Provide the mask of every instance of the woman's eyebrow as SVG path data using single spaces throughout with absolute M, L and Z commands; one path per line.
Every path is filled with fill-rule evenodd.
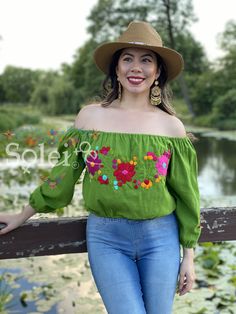
M 145 57 L 148 56 L 152 58 L 154 57 L 150 54 L 143 54 L 145 55 L 141 55 L 141 57 Z M 133 57 L 134 55 L 130 53 L 127 52 L 123 54 L 123 56 L 128 55 Z

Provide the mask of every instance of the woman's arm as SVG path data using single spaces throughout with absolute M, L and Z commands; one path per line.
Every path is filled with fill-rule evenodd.
M 179 279 L 178 292 L 180 296 L 184 295 L 192 289 L 195 279 L 196 279 L 194 265 L 194 252 L 193 248 L 183 248 L 183 259 L 181 263 L 179 275 Z
M 22 211 L 21 213 L 15 214 L 1 214 L 0 217 L 0 222 L 4 224 L 6 224 L 6 226 L 0 230 L 0 235 L 1 235 L 5 234 L 14 229 L 15 229 L 25 222 L 28 219 L 35 214 L 36 211 L 29 205 L 26 205 Z

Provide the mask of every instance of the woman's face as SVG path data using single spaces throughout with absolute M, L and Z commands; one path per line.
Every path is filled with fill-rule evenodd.
M 121 84 L 124 90 L 134 94 L 143 93 L 149 90 L 152 85 L 154 81 L 159 75 L 158 67 L 156 58 L 155 53 L 150 50 L 141 48 L 125 48 L 122 52 L 118 61 L 118 64 L 116 69 L 116 73 Z

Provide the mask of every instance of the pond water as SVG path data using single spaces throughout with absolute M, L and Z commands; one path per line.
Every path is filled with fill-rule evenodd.
M 205 137 L 197 134 L 199 140 L 194 143 L 198 156 L 199 178 L 199 185 L 202 203 L 203 201 L 211 206 L 226 206 L 235 205 L 236 201 L 236 160 L 235 156 L 236 152 L 236 141 L 225 139 L 217 139 L 213 137 Z
M 1 278 L 7 277 L 7 273 L 11 277 L 15 277 L 14 289 L 4 280 L 2 280 L 1 285 L 1 292 L 10 292 L 12 295 L 12 300 L 8 303 L 7 308 L 7 313 L 37 313 L 37 308 L 34 300 L 29 301 L 25 302 L 24 299 L 24 295 L 22 294 L 22 290 L 26 291 L 28 290 L 35 289 L 40 286 L 38 283 L 32 283 L 27 280 L 22 273 L 22 269 L 16 269 L 0 268 L 0 274 Z M 53 305 L 49 312 L 43 312 L 46 313 L 54 314 L 58 313 L 56 309 L 56 305 Z M 45 300 L 45 296 L 41 291 L 37 297 Z

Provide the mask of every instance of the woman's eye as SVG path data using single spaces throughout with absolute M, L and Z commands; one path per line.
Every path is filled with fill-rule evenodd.
M 130 61 L 132 59 L 129 57 L 127 57 L 122 60 L 126 61 Z
M 151 60 L 147 58 L 144 58 L 143 61 L 147 62 L 151 62 Z

